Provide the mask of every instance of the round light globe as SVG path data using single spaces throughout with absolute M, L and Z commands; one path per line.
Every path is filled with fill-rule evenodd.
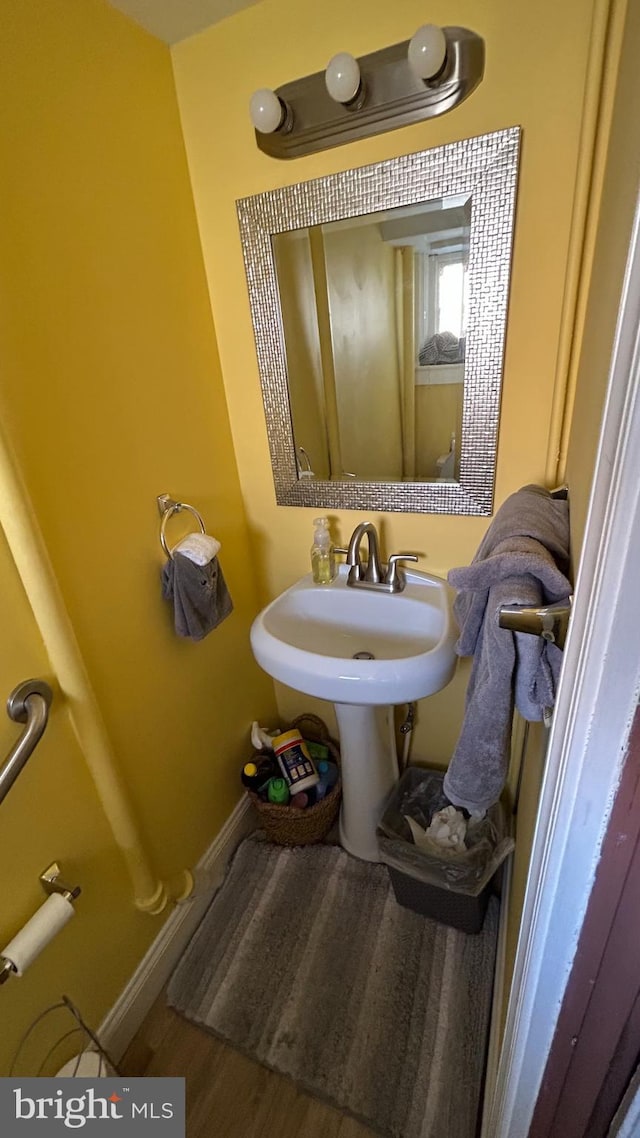
M 440 73 L 446 58 L 446 40 L 443 30 L 435 25 L 428 24 L 420 27 L 413 36 L 409 44 L 408 53 L 408 61 L 415 75 L 424 80 L 428 80 Z
M 326 69 L 325 80 L 328 93 L 333 100 L 339 103 L 345 104 L 351 102 L 359 92 L 361 78 L 359 65 L 357 61 L 350 53 L 342 52 L 334 56 L 329 62 Z
M 251 120 L 256 130 L 262 133 L 272 133 L 278 130 L 284 118 L 283 104 L 273 90 L 264 88 L 256 90 L 251 96 L 249 108 Z

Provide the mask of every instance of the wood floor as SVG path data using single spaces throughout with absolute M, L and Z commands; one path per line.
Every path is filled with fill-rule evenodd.
M 297 1090 L 292 1082 L 285 1077 L 267 1070 L 188 1022 L 166 1006 L 164 993 L 149 1014 L 119 1065 L 120 1074 L 132 1076 L 184 1076 L 186 1080 L 187 1120 L 186 1128 L 187 1138 L 376 1138 L 373 1131 L 326 1105 Z

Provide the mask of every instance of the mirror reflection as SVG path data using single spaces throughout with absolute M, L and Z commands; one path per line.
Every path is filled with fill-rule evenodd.
M 296 460 L 299 479 L 386 481 L 458 481 L 464 385 L 471 195 L 462 194 L 272 235 L 272 246 L 280 299 Z

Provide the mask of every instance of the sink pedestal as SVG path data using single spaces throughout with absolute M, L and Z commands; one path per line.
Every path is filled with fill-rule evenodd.
M 376 828 L 382 814 L 385 800 L 398 778 L 398 767 L 395 738 L 393 706 L 367 706 L 335 703 L 335 709 L 339 728 L 341 752 L 341 771 L 343 798 L 340 819 L 340 837 L 342 846 L 351 854 L 363 860 L 379 862 Z

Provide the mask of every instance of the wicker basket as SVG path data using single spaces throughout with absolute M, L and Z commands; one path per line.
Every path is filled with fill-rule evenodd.
M 327 836 L 337 816 L 341 798 L 341 781 L 340 777 L 328 795 L 318 803 L 302 810 L 294 807 L 275 804 L 263 801 L 254 791 L 246 791 L 259 816 L 260 824 L 269 840 L 277 844 L 290 846 L 305 845 L 320 842 Z M 305 714 L 294 719 L 289 728 L 298 728 L 304 738 L 323 744 L 328 748 L 332 759 L 340 767 L 340 753 L 337 743 L 331 738 L 324 721 L 315 715 Z

